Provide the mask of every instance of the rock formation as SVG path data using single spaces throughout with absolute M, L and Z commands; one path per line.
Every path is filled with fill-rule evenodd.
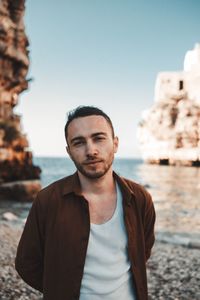
M 27 75 L 29 65 L 28 48 L 28 40 L 25 34 L 25 30 L 23 21 L 23 17 L 25 8 L 24 4 L 24 0 L 0 0 L 0 197 L 4 197 L 4 192 L 5 190 L 4 183 L 25 180 L 30 180 L 40 178 L 40 168 L 32 164 L 32 154 L 28 147 L 29 147 L 28 141 L 25 134 L 22 133 L 20 116 L 15 114 L 13 111 L 18 102 L 18 98 L 19 94 L 28 88 L 28 81 L 26 77 Z M 27 181 L 24 188 L 24 183 L 21 183 L 21 190 L 26 193 Z M 39 189 L 39 184 L 33 183 L 32 184 L 37 186 L 36 189 Z M 7 192 L 6 197 L 10 194 L 6 188 Z M 28 193 L 28 198 L 31 198 L 29 191 Z
M 155 89 L 155 101 L 153 105 L 148 111 L 144 111 L 138 130 L 138 137 L 141 147 L 143 157 L 146 162 L 152 163 L 178 165 L 177 164 L 192 166 L 190 165 L 200 166 L 200 44 L 196 44 L 193 50 L 187 52 L 185 56 L 184 66 L 184 70 L 180 72 L 163 72 L 158 74 Z

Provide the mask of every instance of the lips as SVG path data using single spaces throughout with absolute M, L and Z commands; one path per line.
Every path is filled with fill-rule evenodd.
M 92 165 L 97 163 L 101 163 L 103 161 L 101 160 L 94 160 L 92 161 L 88 161 L 83 164 L 86 165 Z

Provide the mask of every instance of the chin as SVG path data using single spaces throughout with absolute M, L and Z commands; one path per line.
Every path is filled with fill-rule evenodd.
M 89 172 L 84 170 L 78 170 L 82 173 L 81 174 L 88 178 L 93 179 L 97 179 L 102 177 L 106 174 L 108 170 L 100 171 Z
M 85 174 L 85 176 L 91 179 L 97 179 L 102 177 L 106 174 L 105 173 L 99 172 L 97 173 L 89 173 Z

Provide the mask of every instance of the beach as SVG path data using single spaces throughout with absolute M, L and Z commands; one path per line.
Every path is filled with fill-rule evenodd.
M 200 285 L 200 250 L 189 248 L 184 246 L 167 243 L 156 242 L 152 251 L 152 255 L 147 265 L 149 292 L 149 300 L 200 300 L 200 293 L 199 289 Z M 17 246 L 22 230 L 19 225 L 15 226 L 13 222 L 0 221 L 0 226 L 0 283 L 0 300 L 38 300 L 42 299 L 42 295 L 38 292 L 30 287 L 20 279 L 14 268 L 14 262 Z
M 124 176 L 143 184 L 151 194 L 153 199 L 156 211 L 156 241 L 152 251 L 152 255 L 148 262 L 147 267 L 149 294 L 149 300 L 200 300 L 200 209 L 199 205 L 200 179 L 200 168 L 156 166 L 142 164 L 141 161 L 123 160 L 117 160 L 115 166 L 118 173 Z M 31 203 L 22 203 L 1 201 L 0 206 L 0 300 L 38 300 L 42 299 L 42 295 L 38 292 L 34 290 L 21 280 L 14 268 L 14 262 L 17 245 L 23 229 L 25 219 L 30 208 Z M 72 171 L 71 166 L 66 160 L 60 159 L 45 159 L 41 158 L 38 162 L 42 166 L 43 174 L 42 181 L 44 186 L 59 178 L 55 176 L 63 177 L 67 175 L 66 169 L 70 174 Z M 3 220 L 3 213 L 9 211 L 17 216 L 17 220 L 9 221 Z

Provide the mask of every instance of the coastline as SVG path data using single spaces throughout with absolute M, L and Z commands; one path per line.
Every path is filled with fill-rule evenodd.
M 200 178 L 200 168 L 172 167 L 149 165 L 144 165 L 137 161 L 116 160 L 116 171 L 123 176 L 143 184 L 148 190 L 152 196 L 156 211 L 156 242 L 152 251 L 152 255 L 147 265 L 149 292 L 149 300 L 200 300 L 200 277 L 199 273 L 200 267 L 200 215 L 199 204 Z M 21 280 L 14 268 L 14 262 L 17 246 L 25 220 L 30 209 L 31 203 L 22 203 L 14 201 L 5 201 L 1 200 L 0 211 L 0 300 L 42 300 L 41 294 L 32 289 Z M 50 159 L 41 159 L 37 163 L 42 166 L 43 173 L 42 182 L 43 186 L 67 175 L 66 170 L 71 174 L 71 162 L 64 159 Z M 7 221 L 3 220 L 3 214 L 8 212 L 15 215 L 18 219 L 11 221 Z
M 196 300 L 200 299 L 200 293 L 199 289 L 200 283 L 200 276 L 199 272 L 200 266 L 200 250 L 198 249 L 176 243 L 170 243 L 170 239 L 163 241 L 158 238 L 153 248 L 151 257 L 148 262 L 147 267 L 149 294 L 149 300 L 163 300 L 167 299 L 178 300 L 185 300 L 191 299 Z M 0 220 L 0 275 L 0 300 L 29 300 L 41 300 L 43 295 L 30 287 L 21 280 L 14 267 L 14 261 L 18 242 L 21 235 L 23 225 L 15 222 Z

